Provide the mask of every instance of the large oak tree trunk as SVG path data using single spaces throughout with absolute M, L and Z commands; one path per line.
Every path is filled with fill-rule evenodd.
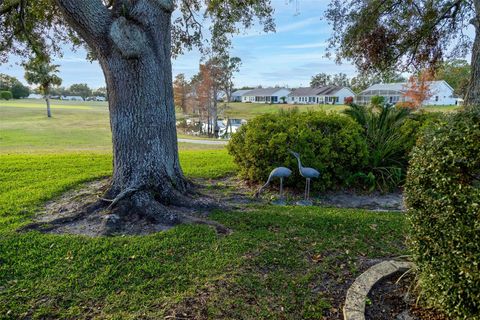
M 97 55 L 104 73 L 107 85 L 113 146 L 113 177 L 111 186 L 106 196 L 114 199 L 109 208 L 123 217 L 130 215 L 143 217 L 170 224 L 178 222 L 178 217 L 170 212 L 164 205 L 173 203 L 187 205 L 185 194 L 188 190 L 188 184 L 184 178 L 179 162 L 174 110 L 171 62 L 171 13 L 173 9 L 173 3 L 165 0 L 139 0 L 130 5 L 125 1 L 126 15 L 121 9 L 116 17 L 115 8 L 110 12 L 98 2 L 96 6 L 89 6 L 74 0 L 57 0 L 69 22 L 88 43 Z

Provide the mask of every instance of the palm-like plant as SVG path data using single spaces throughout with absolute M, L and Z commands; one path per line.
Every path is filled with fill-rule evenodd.
M 25 78 L 29 84 L 35 84 L 39 85 L 40 92 L 44 95 L 47 107 L 47 115 L 50 119 L 51 116 L 50 103 L 50 92 L 51 86 L 56 85 L 61 85 L 62 79 L 56 74 L 59 72 L 58 67 L 60 66 L 51 64 L 47 61 L 37 59 L 33 59 L 24 64 L 25 74 Z
M 396 108 L 388 105 L 384 106 L 368 107 L 351 104 L 345 113 L 359 123 L 363 127 L 369 150 L 369 171 L 373 174 L 376 186 L 382 190 L 391 189 L 391 187 L 397 186 L 402 180 L 407 164 L 405 145 L 406 143 L 405 138 L 400 129 L 410 112 L 407 108 Z

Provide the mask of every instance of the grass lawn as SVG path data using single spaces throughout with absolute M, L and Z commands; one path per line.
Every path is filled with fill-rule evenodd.
M 142 236 L 88 238 L 83 236 L 44 234 L 32 231 L 24 233 L 16 231 L 43 207 L 44 203 L 85 182 L 110 175 L 112 163 L 107 111 L 104 105 L 72 102 L 52 107 L 54 119 L 46 119 L 43 106 L 27 101 L 15 101 L 18 105 L 6 107 L 12 102 L 0 102 L 0 319 L 157 319 L 161 318 L 232 319 L 329 319 L 341 317 L 341 307 L 347 287 L 364 268 L 367 259 L 388 257 L 403 254 L 404 216 L 397 213 L 376 213 L 360 210 L 294 207 L 251 206 L 236 212 L 216 211 L 209 217 L 233 229 L 232 235 L 219 236 L 210 227 L 197 225 L 182 225 L 165 232 Z M 234 174 L 237 169 L 224 147 L 180 144 L 180 159 L 185 174 L 191 178 L 212 179 Z
M 349 210 L 295 207 L 254 207 L 244 212 L 216 212 L 210 217 L 234 229 L 233 235 L 219 236 L 207 226 L 191 225 L 179 226 L 166 232 L 143 236 L 91 238 L 77 236 L 42 234 L 37 232 L 19 233 L 14 230 L 27 221 L 42 203 L 83 182 L 107 175 L 111 172 L 111 159 L 109 155 L 89 154 L 61 154 L 57 155 L 1 155 L 0 160 L 0 318 L 14 319 L 27 318 L 47 318 L 156 319 L 183 313 L 190 317 L 243 319 L 276 318 L 296 319 L 319 318 L 340 308 L 328 286 L 343 283 L 359 273 L 360 260 L 402 254 L 404 219 L 402 215 L 391 213 L 372 213 L 360 210 Z M 224 150 L 199 152 L 187 151 L 181 152 L 181 160 L 185 173 L 191 177 L 210 177 L 221 176 L 236 170 Z M 219 157 L 224 161 L 210 161 Z
M 105 102 L 91 102 L 63 101 L 52 101 L 52 118 L 47 118 L 43 102 L 38 100 L 14 100 L 8 101 L 0 100 L 0 153 L 57 153 L 86 151 L 90 152 L 111 153 L 111 135 L 107 108 Z M 223 146 L 179 143 L 180 150 L 186 150 L 223 149 Z M 193 138 L 189 136 L 180 136 L 184 138 Z
M 298 108 L 302 112 L 309 110 L 313 110 L 334 111 L 336 112 L 344 110 L 347 107 L 343 105 L 302 105 L 280 104 L 249 103 L 237 102 L 232 102 L 225 110 L 225 115 L 231 118 L 236 118 L 249 119 L 261 114 L 270 113 L 274 113 L 281 109 L 290 110 L 288 109 Z

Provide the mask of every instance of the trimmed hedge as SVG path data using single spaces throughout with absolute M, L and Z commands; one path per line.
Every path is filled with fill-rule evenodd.
M 319 190 L 333 189 L 345 185 L 346 180 L 361 169 L 367 158 L 367 146 L 362 134 L 362 128 L 353 120 L 340 114 L 310 111 L 303 114 L 295 110 L 292 111 L 282 111 L 277 114 L 267 114 L 256 117 L 240 128 L 238 132 L 234 134 L 228 145 L 228 150 L 240 168 L 240 175 L 245 179 L 258 182 L 265 181 L 273 167 L 284 166 L 291 168 L 294 173 L 285 183 L 304 187 L 305 180 L 299 175 L 296 159 L 287 151 L 290 149 L 300 153 L 303 166 L 315 168 L 320 171 L 320 178 L 312 182 L 312 188 Z
M 480 319 L 480 137 L 480 107 L 474 107 L 447 117 L 444 122 L 425 132 L 413 150 L 405 188 L 405 197 L 410 225 L 410 229 L 408 242 L 418 269 L 419 283 L 422 292 L 430 304 L 445 311 L 450 317 L 460 319 Z

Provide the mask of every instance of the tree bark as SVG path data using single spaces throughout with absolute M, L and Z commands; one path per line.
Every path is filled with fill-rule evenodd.
M 471 76 L 469 86 L 464 100 L 465 105 L 480 105 L 480 0 L 473 0 L 474 4 L 476 16 L 471 22 L 475 28 L 475 37 L 472 50 L 471 65 Z
M 45 98 L 46 103 L 47 107 L 47 117 L 50 118 L 51 118 L 51 113 L 50 102 L 49 95 L 46 95 Z
M 106 79 L 109 101 L 110 120 L 113 146 L 113 175 L 111 187 L 106 196 L 114 199 L 109 208 L 114 212 L 124 216 L 131 215 L 140 216 L 170 224 L 178 223 L 178 217 L 170 212 L 164 205 L 173 204 L 187 204 L 184 196 L 190 187 L 182 172 L 179 162 L 175 122 L 171 62 L 171 14 L 174 4 L 166 0 L 138 0 L 129 9 L 128 15 L 106 17 L 100 22 L 98 16 L 104 15 L 104 6 L 97 0 L 78 2 L 74 0 L 57 0 L 71 24 L 86 40 L 97 55 Z M 103 8 L 100 13 L 84 9 L 79 12 L 72 9 L 77 8 L 86 2 L 95 3 Z M 101 24 L 92 30 L 92 22 Z M 110 22 L 104 26 L 105 19 Z

